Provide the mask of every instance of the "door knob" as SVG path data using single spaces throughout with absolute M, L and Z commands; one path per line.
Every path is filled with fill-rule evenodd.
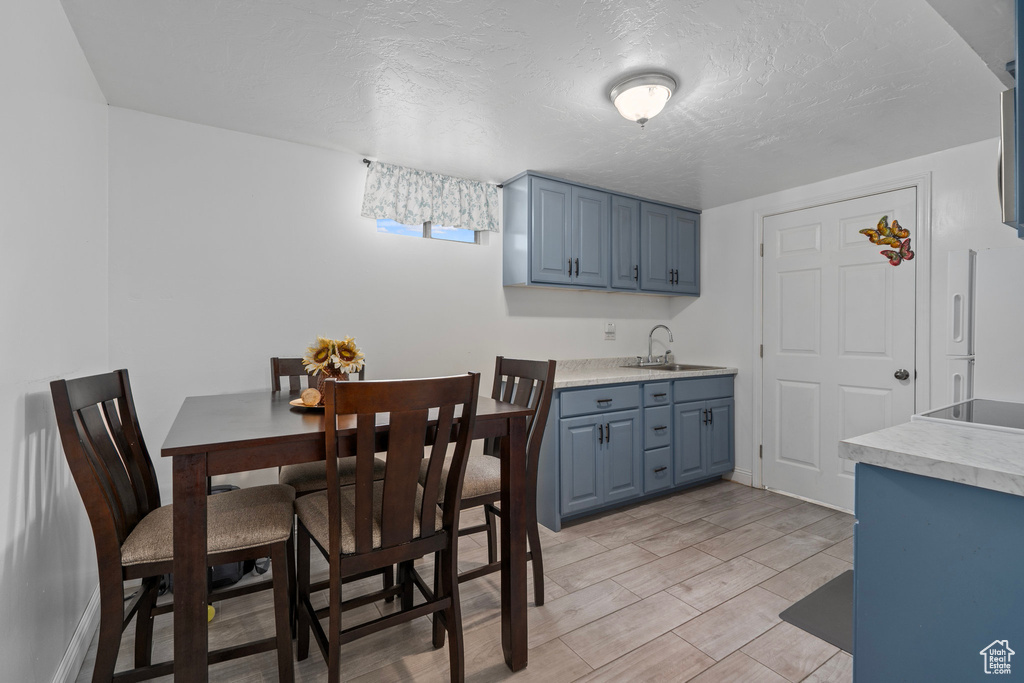
M 899 369 L 894 373 L 894 377 L 899 380 L 907 380 L 910 376 L 908 371 L 905 369 Z

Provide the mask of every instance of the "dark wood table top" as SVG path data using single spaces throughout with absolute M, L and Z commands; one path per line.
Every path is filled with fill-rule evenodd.
M 290 442 L 322 441 L 324 432 L 324 410 L 295 407 L 289 404 L 298 394 L 262 391 L 186 398 L 163 444 L 161 455 L 165 457 L 272 445 L 277 446 Z M 533 414 L 530 409 L 499 401 L 487 396 L 479 396 L 477 412 L 477 423 Z M 378 416 L 378 423 L 382 428 L 387 426 L 387 416 Z M 339 431 L 346 432 L 345 421 L 350 418 L 343 418 L 339 423 Z M 352 417 L 350 428 L 353 432 L 356 420 Z

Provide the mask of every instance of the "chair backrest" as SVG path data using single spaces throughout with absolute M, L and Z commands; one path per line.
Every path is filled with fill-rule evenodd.
M 495 399 L 533 409 L 535 413 L 527 420 L 527 470 L 535 475 L 538 462 L 541 442 L 548 417 L 556 367 L 556 360 L 540 361 L 513 359 L 497 356 L 495 364 L 494 379 L 491 396 Z M 494 453 L 495 446 L 491 446 L 487 451 Z
M 145 514 L 160 506 L 159 488 L 153 464 L 142 437 L 132 396 L 127 369 L 78 379 L 52 381 L 50 387 L 64 452 L 90 519 L 99 558 L 119 556 L 121 545 Z
M 303 364 L 303 358 L 287 358 L 271 357 L 271 364 L 272 386 L 274 391 L 281 391 L 281 379 L 285 378 L 289 380 L 289 392 L 297 392 L 307 387 L 318 388 L 319 377 L 309 374 Z M 359 379 L 363 381 L 365 374 L 365 364 L 358 374 Z M 302 385 L 302 378 L 306 378 L 306 387 Z
M 475 422 L 479 385 L 478 372 L 458 376 L 427 379 L 345 382 L 328 381 L 325 385 L 325 431 L 328 504 L 331 547 L 340 548 L 340 493 L 337 456 L 350 454 L 350 446 L 339 453 L 338 420 L 347 428 L 356 427 L 355 515 L 354 541 L 357 554 L 373 550 L 373 519 L 380 518 L 380 549 L 408 543 L 414 539 L 413 518 L 419 520 L 420 539 L 434 535 L 439 486 L 450 439 L 457 435 L 445 491 L 442 528 L 454 539 L 467 454 Z M 378 416 L 388 412 L 386 464 L 382 496 L 375 501 L 373 463 L 376 449 Z M 420 469 L 425 458 L 429 462 L 419 507 L 417 503 Z M 430 447 L 429 455 L 424 455 L 426 446 Z

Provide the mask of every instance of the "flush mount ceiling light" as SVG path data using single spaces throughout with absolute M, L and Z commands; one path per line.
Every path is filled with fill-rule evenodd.
M 652 72 L 631 77 L 617 84 L 611 89 L 609 96 L 615 107 L 624 118 L 640 123 L 642 127 L 651 118 L 660 113 L 678 85 L 673 78 L 663 73 Z

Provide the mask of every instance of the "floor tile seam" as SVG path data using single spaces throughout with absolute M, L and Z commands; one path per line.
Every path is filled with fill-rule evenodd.
M 679 637 L 678 634 L 674 634 L 674 629 L 679 628 L 701 614 L 699 614 L 692 616 L 675 626 L 670 628 L 663 632 L 658 633 L 649 639 L 639 644 L 627 651 L 622 653 L 614 659 L 601 665 L 596 667 L 584 658 L 582 654 L 574 649 L 566 640 L 561 641 L 593 670 L 597 670 L 612 663 L 657 639 L 669 633 Z M 559 637 L 561 639 L 571 635 L 573 633 L 589 626 L 598 621 L 595 620 Z M 601 618 L 601 619 L 614 614 L 631 606 L 637 603 L 631 603 Z
M 774 514 L 778 511 L 770 511 L 761 516 L 747 520 L 737 526 L 728 530 L 734 530 L 758 521 Z M 714 514 L 704 517 L 699 518 L 700 520 L 716 526 L 722 526 L 722 524 L 718 524 L 709 518 L 722 513 L 714 513 Z M 725 528 L 729 527 L 722 527 Z
M 805 680 L 829 661 L 837 653 L 842 651 L 838 648 L 822 640 L 822 642 L 836 650 L 829 654 L 824 661 L 804 676 L 795 681 L 787 676 L 767 662 L 761 660 L 755 654 L 745 651 L 744 648 L 752 644 L 758 638 L 755 638 L 741 648 L 740 649 L 744 654 L 760 664 L 771 670 L 778 675 L 791 683 L 799 683 Z M 762 636 L 786 622 L 783 620 L 770 629 L 761 634 Z
M 639 539 L 627 539 L 624 544 L 635 543 L 639 540 L 643 540 L 652 536 L 669 531 L 671 529 L 682 525 L 682 523 L 663 515 L 656 514 L 641 519 L 645 522 L 655 517 L 659 517 L 667 521 L 673 522 L 674 526 L 663 529 L 652 533 Z M 607 546 L 597 539 L 591 536 L 586 537 L 596 543 Z M 622 526 L 628 526 L 641 520 L 632 520 L 634 521 L 625 524 Z M 608 532 L 599 532 L 595 535 L 600 535 Z
M 693 580 L 698 579 L 702 576 L 714 570 L 719 569 L 725 564 L 741 557 L 757 565 L 762 568 L 766 569 L 774 573 L 772 576 L 767 578 L 755 585 L 756 586 L 765 581 L 769 580 L 780 573 L 779 571 L 767 566 L 760 563 L 750 558 L 748 558 L 744 555 L 740 555 L 736 557 L 729 560 L 720 562 L 719 564 L 709 568 L 702 572 L 689 578 L 684 580 L 673 586 L 674 587 Z M 740 595 L 747 591 L 745 590 L 736 595 Z M 708 611 L 713 608 L 709 608 L 703 611 Z

